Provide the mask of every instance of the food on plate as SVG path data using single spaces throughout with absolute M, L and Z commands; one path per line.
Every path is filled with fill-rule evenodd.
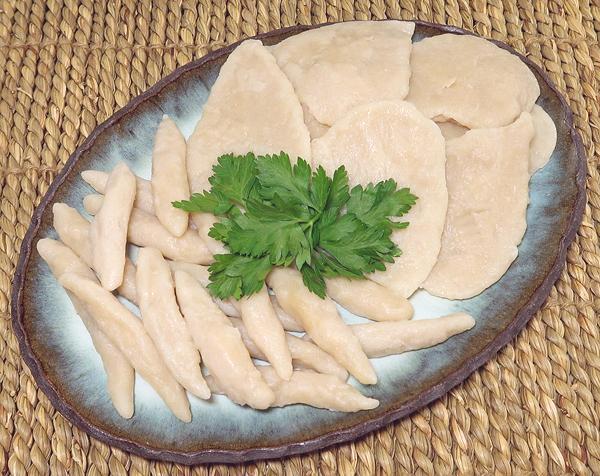
M 204 364 L 230 398 L 235 401 L 259 409 L 267 408 L 274 402 L 274 394 L 254 365 L 243 343 L 239 332 L 215 304 L 206 290 L 190 275 L 183 271 L 175 271 L 176 292 L 179 304 L 193 339 L 200 351 Z
M 133 368 L 123 354 L 99 328 L 96 323 L 83 304 L 72 294 L 68 293 L 76 312 L 83 322 L 91 337 L 94 347 L 100 356 L 106 373 L 108 392 L 115 408 L 121 417 L 128 419 L 132 417 L 134 412 L 134 388 L 135 376 Z M 92 271 L 70 248 L 55 240 L 45 238 L 38 241 L 37 250 L 49 266 L 54 276 L 58 279 L 66 272 L 76 273 L 93 280 L 97 278 Z
M 402 251 L 401 255 L 385 267 L 385 272 L 376 272 L 368 277 L 404 297 L 410 297 L 426 278 L 435 264 L 440 247 L 447 206 L 445 141 L 435 123 L 421 114 L 412 104 L 405 102 L 382 101 L 358 107 L 338 122 L 322 137 L 312 142 L 313 162 L 324 167 L 329 173 L 342 165 L 347 169 L 351 184 L 375 182 L 391 178 L 401 185 L 410 187 L 410 191 L 419 198 L 416 203 L 402 219 L 410 223 L 408 228 L 396 230 L 392 238 Z M 356 199 L 366 204 L 370 197 L 367 192 Z
M 409 85 L 410 71 L 411 39 L 414 29 L 414 23 L 398 21 L 375 22 L 359 21 L 324 26 L 289 37 L 271 48 L 279 66 L 291 81 L 299 98 L 320 124 L 331 125 L 346 115 L 356 106 L 381 100 L 401 100 L 407 96 Z
M 530 143 L 534 135 L 534 128 L 531 115 L 525 112 L 511 125 L 499 128 L 471 130 L 461 137 L 446 142 L 447 164 L 446 169 L 449 203 L 441 249 L 437 262 L 423 286 L 426 290 L 435 295 L 451 299 L 467 299 L 480 293 L 500 278 L 518 255 L 517 247 L 526 231 L 526 212 L 528 203 L 529 157 Z
M 354 314 L 376 321 L 403 320 L 410 319 L 413 314 L 413 307 L 405 297 L 398 295 L 391 289 L 369 280 L 351 280 L 347 278 L 338 277 L 326 279 L 327 295 Z
M 436 122 L 443 136 L 446 141 L 459 137 L 469 130 L 469 129 L 453 121 L 447 121 L 443 122 Z
M 83 303 L 99 328 L 118 348 L 126 357 L 135 370 L 155 389 L 177 418 L 186 422 L 191 420 L 191 414 L 188 401 L 184 390 L 174 378 L 161 358 L 155 345 L 145 329 L 141 321 L 121 304 L 114 295 L 92 280 L 75 273 L 69 272 L 60 276 L 59 282 Z
M 150 181 L 144 179 L 136 176 L 136 193 L 134 203 L 134 207 L 138 208 L 152 214 L 155 213 L 153 201 L 153 196 Z M 105 172 L 94 170 L 87 170 L 82 172 L 81 173 L 81 178 L 96 191 L 100 194 L 104 195 L 109 174 Z
M 373 384 L 377 382 L 377 377 L 372 366 L 362 349 L 358 340 L 344 322 L 338 313 L 334 303 L 326 296 L 323 300 L 303 286 L 302 277 L 298 271 L 288 268 L 276 268 L 269 275 L 267 279 L 268 284 L 273 290 L 281 307 L 298 321 L 317 345 L 330 354 L 360 382 L 364 384 Z
M 309 370 L 295 370 L 288 381 L 281 379 L 271 366 L 259 366 L 258 369 L 268 384 L 274 390 L 275 399 L 270 407 L 281 407 L 294 404 L 302 404 L 334 411 L 351 412 L 376 408 L 380 404 L 376 399 L 365 397 L 352 386 L 332 375 L 322 374 Z M 216 379 L 209 375 L 207 379 L 214 393 L 225 393 Z
M 433 319 L 423 319 L 407 321 L 399 321 L 377 322 L 352 325 L 351 329 L 358 338 L 363 349 L 369 358 L 382 357 L 430 347 L 442 343 L 449 338 L 472 328 L 475 324 L 475 320 L 470 315 L 461 312 Z
M 176 301 L 174 285 L 170 267 L 158 250 L 148 247 L 140 249 L 137 260 L 136 284 L 138 303 L 144 327 L 154 342 L 161 357 L 177 381 L 186 389 L 199 398 L 206 399 L 210 397 L 210 391 L 205 382 L 200 367 L 200 354 L 195 346 Z
M 505 126 L 515 121 L 522 112 L 531 110 L 540 93 L 539 85 L 533 73 L 518 57 L 484 39 L 471 35 L 443 34 L 421 40 L 413 45 L 410 63 L 411 73 L 409 93 L 406 100 L 414 104 L 427 117 L 441 121 L 451 119 L 468 128 L 488 128 Z
M 110 174 L 106 186 L 104 199 L 100 208 L 91 223 L 89 233 L 92 251 L 92 266 L 99 278 L 100 282 L 105 289 L 112 291 L 122 284 L 126 255 L 127 231 L 136 191 L 136 183 L 135 176 L 124 163 L 119 163 Z
M 526 226 L 530 176 L 549 161 L 558 136 L 551 117 L 535 102 L 540 92 L 536 78 L 520 59 L 486 40 L 466 35 L 442 35 L 411 44 L 414 23 L 391 21 L 346 23 L 311 29 L 267 48 L 258 40 L 246 40 L 231 52 L 214 83 L 199 120 L 188 142 L 167 115 L 159 122 L 153 147 L 151 180 L 135 177 L 123 162 L 109 172 L 86 170 L 80 176 L 99 193 L 84 197 L 84 209 L 94 217 L 91 223 L 67 204 L 54 204 L 54 227 L 61 241 L 41 239 L 36 248 L 64 288 L 89 332 L 106 371 L 108 391 L 118 413 L 125 418 L 133 416 L 135 371 L 147 381 L 180 420 L 191 421 L 191 412 L 185 389 L 204 400 L 216 392 L 257 410 L 299 403 L 346 413 L 376 408 L 379 402 L 362 394 L 346 381 L 349 375 L 366 386 L 378 383 L 371 360 L 434 346 L 475 326 L 475 319 L 462 311 L 436 318 L 413 320 L 413 295 L 419 288 L 445 299 L 467 299 L 480 293 L 501 278 L 516 257 Z M 335 303 L 368 320 L 350 324 L 342 318 Z M 124 297 L 140 309 L 141 321 L 116 298 Z M 139 246 L 136 265 L 126 254 L 126 244 Z
M 321 373 L 334 375 L 344 381 L 348 378 L 348 372 L 342 367 L 327 353 L 314 344 L 290 334 L 286 334 L 287 345 L 291 354 L 293 361 L 294 368 L 309 368 Z M 251 356 L 267 362 L 267 358 L 254 342 L 250 336 L 242 320 L 237 318 L 230 318 L 231 322 L 239 331 L 243 341 Z
M 159 125 L 155 136 L 152 157 L 152 171 L 151 184 L 155 214 L 163 226 L 173 235 L 179 237 L 183 235 L 188 228 L 188 215 L 182 211 L 173 207 L 172 202 L 189 197 L 190 193 L 186 167 L 186 140 L 173 120 L 165 115 Z
M 291 354 L 287 344 L 285 332 L 272 307 L 267 288 L 263 287 L 259 292 L 251 296 L 244 297 L 239 300 L 239 311 L 248 333 L 252 340 L 265 356 L 267 360 L 282 379 L 289 380 L 293 371 Z
M 538 105 L 534 105 L 531 114 L 535 131 L 535 134 L 531 142 L 530 149 L 530 153 L 529 172 L 531 175 L 540 169 L 544 167 L 550 158 L 555 148 L 557 139 L 557 134 L 556 127 L 552 119 L 544 109 Z
M 200 237 L 197 231 L 189 228 L 181 237 L 175 237 L 163 226 L 155 216 L 137 208 L 133 208 L 130 215 L 127 237 L 132 244 L 142 247 L 150 247 L 157 248 L 165 257 L 190 263 L 201 264 L 209 264 L 213 258 L 205 243 Z M 92 208 L 86 208 L 87 212 L 93 215 L 99 210 Z M 83 205 L 92 206 L 92 200 L 88 200 Z

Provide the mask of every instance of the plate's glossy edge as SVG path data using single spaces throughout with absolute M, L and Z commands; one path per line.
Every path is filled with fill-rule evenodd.
M 567 230 L 560 242 L 556 259 L 551 269 L 526 305 L 521 308 L 511 323 L 500 333 L 478 354 L 464 363 L 462 367 L 449 375 L 441 382 L 418 395 L 397 409 L 393 409 L 382 415 L 342 430 L 336 430 L 312 439 L 287 445 L 260 447 L 243 450 L 204 450 L 189 453 L 157 450 L 127 439 L 116 437 L 91 424 L 63 399 L 44 373 L 30 346 L 29 341 L 24 329 L 22 293 L 25 280 L 25 270 L 33 249 L 33 242 L 41 222 L 42 214 L 83 153 L 92 146 L 97 136 L 134 110 L 142 103 L 179 78 L 184 73 L 232 51 L 240 42 L 214 51 L 200 59 L 181 67 L 132 100 L 94 130 L 70 157 L 47 191 L 40 204 L 35 210 L 29 227 L 22 243 L 11 294 L 11 309 L 13 328 L 19 343 L 21 353 L 37 384 L 49 398 L 54 407 L 72 423 L 103 442 L 150 459 L 170 461 L 189 465 L 214 462 L 225 463 L 237 463 L 259 459 L 278 458 L 320 449 L 331 445 L 350 441 L 406 416 L 432 402 L 466 379 L 469 375 L 495 355 L 500 349 L 514 338 L 543 304 L 562 271 L 566 260 L 567 249 L 575 237 L 583 216 L 586 200 L 585 181 L 587 169 L 587 163 L 582 141 L 574 125 L 572 112 L 565 100 L 543 70 L 530 60 L 502 42 L 490 40 L 502 48 L 516 55 L 542 78 L 560 101 L 575 149 L 578 162 L 576 180 L 578 191 L 577 197 L 572 207 Z M 442 33 L 475 34 L 460 28 L 415 20 L 414 24 L 438 30 Z M 324 25 L 303 26 L 299 25 L 259 35 L 253 38 L 264 39 L 286 32 L 296 33 Z

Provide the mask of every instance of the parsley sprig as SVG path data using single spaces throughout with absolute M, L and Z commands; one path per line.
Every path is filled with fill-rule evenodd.
M 344 167 L 339 167 L 330 178 L 320 165 L 315 171 L 300 157 L 293 166 L 288 155 L 283 152 L 274 155 L 255 156 L 252 152 L 242 156 L 228 154 L 220 157 L 209 180 L 212 189 L 191 196 L 189 200 L 174 202 L 174 206 L 189 212 L 202 212 L 215 214 L 220 220 L 209 230 L 209 235 L 227 245 L 229 253 L 215 255 L 215 262 L 209 267 L 210 281 L 208 288 L 213 295 L 222 299 L 233 297 L 237 299 L 258 292 L 264 284 L 266 276 L 274 266 L 295 266 L 302 273 L 304 284 L 318 296 L 325 297 L 325 278 L 340 276 L 355 279 L 364 279 L 366 275 L 377 270 L 384 271 L 386 263 L 392 263 L 402 252 L 391 239 L 392 231 L 408 227 L 408 222 L 395 220 L 408 212 L 418 199 L 406 188 L 399 188 L 393 179 L 365 186 L 357 185 L 350 190 L 347 173 Z

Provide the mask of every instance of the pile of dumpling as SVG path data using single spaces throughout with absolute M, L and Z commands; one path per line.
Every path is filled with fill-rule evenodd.
M 374 408 L 379 402 L 362 395 L 345 381 L 349 374 L 362 384 L 375 384 L 378 379 L 369 358 L 396 354 L 437 344 L 474 326 L 473 317 L 460 313 L 434 319 L 412 321 L 410 297 L 419 287 L 444 298 L 463 299 L 475 296 L 500 279 L 517 255 L 517 249 L 526 228 L 529 177 L 547 162 L 557 142 L 553 120 L 535 103 L 540 93 L 536 78 L 519 58 L 485 40 L 473 36 L 444 34 L 412 44 L 413 22 L 346 22 L 309 30 L 269 47 L 254 39 L 241 43 L 224 62 L 192 136 L 186 141 L 171 118 L 163 117 L 155 138 L 151 180 L 137 179 L 123 163 L 108 173 L 90 170 L 81 175 L 99 194 L 86 197 L 85 208 L 95 218 L 90 222 L 64 203 L 54 205 L 54 226 L 61 241 L 41 239 L 37 248 L 72 299 L 104 362 L 111 399 L 122 416 L 131 417 L 134 410 L 133 374 L 137 371 L 153 386 L 180 420 L 192 418 L 185 390 L 202 399 L 221 392 L 237 403 L 261 409 L 299 403 L 343 412 Z M 197 213 L 191 219 L 169 204 L 210 187 L 208 180 L 218 157 L 225 154 L 261 154 L 284 152 L 324 167 L 330 173 L 343 164 L 348 171 L 351 185 L 392 178 L 420 197 L 407 218 L 411 225 L 393 236 L 404 253 L 392 265 L 360 282 L 339 278 L 327 280 L 328 299 L 322 300 L 307 291 L 295 269 L 275 269 L 267 279 L 269 289 L 236 302 L 213 300 L 206 290 L 211 256 L 224 251 L 223 245 L 207 235 L 216 217 Z M 341 319 L 334 302 L 374 322 L 350 326 Z M 141 321 L 116 299 L 118 294 L 139 306 Z M 135 265 L 124 253 L 127 243 L 141 248 Z

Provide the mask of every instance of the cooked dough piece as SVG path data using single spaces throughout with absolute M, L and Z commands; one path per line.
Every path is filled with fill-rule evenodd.
M 123 306 L 116 297 L 93 281 L 73 273 L 64 273 L 59 280 L 62 285 L 84 303 L 98 326 L 126 357 L 134 368 L 158 393 L 178 419 L 187 422 L 191 420 L 191 412 L 185 391 L 176 381 L 165 364 L 160 357 L 157 349 L 140 320 Z
M 297 332 L 304 332 L 304 329 L 298 322 L 295 318 L 283 310 L 277 301 L 276 297 L 273 295 L 270 296 L 273 308 L 278 318 L 281 322 L 283 326 L 286 331 Z
M 173 273 L 177 271 L 185 271 L 197 280 L 205 289 L 209 283 L 209 276 L 208 267 L 200 265 L 176 261 L 168 261 L 169 265 Z M 223 301 L 220 299 L 213 296 L 212 299 L 226 316 L 241 317 L 238 308 L 240 304 L 232 299 L 230 299 Z
M 346 278 L 339 277 L 326 279 L 328 296 L 352 313 L 377 321 L 402 320 L 410 319 L 413 314 L 413 308 L 411 304 L 406 298 L 396 294 L 392 289 L 384 287 L 377 283 L 367 280 L 351 280 Z
M 331 174 L 341 165 L 346 166 L 351 185 L 373 183 L 392 178 L 397 182 L 399 187 L 408 187 L 418 198 L 417 202 L 403 219 L 411 223 L 408 228 L 395 231 L 392 238 L 402 250 L 402 255 L 397 258 L 393 264 L 387 265 L 385 272 L 374 272 L 369 278 L 391 289 L 400 296 L 409 297 L 426 278 L 436 261 L 440 247 L 447 206 L 447 194 L 445 173 L 445 142 L 437 125 L 422 115 L 412 104 L 405 102 L 382 101 L 357 108 L 337 123 L 322 137 L 312 142 L 313 163 L 321 165 Z
M 257 293 L 239 300 L 239 306 L 241 317 L 251 338 L 262 352 L 281 378 L 288 381 L 292 373 L 292 358 L 287 344 L 284 330 L 272 307 L 267 288 L 263 286 L 262 290 Z
M 310 368 L 319 372 L 334 375 L 344 381 L 348 378 L 348 372 L 335 361 L 331 356 L 311 342 L 306 341 L 290 334 L 286 334 L 287 344 L 293 360 L 293 364 L 295 368 Z M 239 331 L 244 343 L 250 354 L 254 358 L 266 361 L 267 359 L 265 355 L 254 342 L 250 336 L 242 320 L 235 318 L 231 318 L 231 322 Z
M 186 167 L 186 141 L 176 124 L 165 114 L 156 132 L 152 158 L 152 174 L 151 183 L 155 213 L 160 222 L 172 234 L 177 237 L 182 236 L 188 227 L 188 213 L 183 210 L 173 207 L 172 202 L 189 199 L 190 193 Z
M 122 284 L 126 255 L 127 231 L 131 212 L 135 196 L 136 188 L 135 176 L 124 163 L 120 163 L 113 170 L 109 176 L 102 205 L 91 224 L 90 229 L 90 237 L 93 254 L 92 258 L 93 268 L 96 272 L 103 287 L 111 292 Z
M 86 265 L 92 267 L 92 252 L 89 234 L 90 224 L 77 210 L 64 203 L 55 203 L 52 208 L 53 214 L 53 225 L 61 241 L 71 249 L 83 260 Z
M 268 408 L 274 400 L 273 392 L 265 382 L 254 365 L 242 341 L 239 331 L 233 327 L 230 321 L 220 310 L 212 300 L 207 292 L 196 279 L 184 271 L 175 271 L 175 277 L 177 298 L 193 339 L 200 350 L 204 364 L 226 392 L 231 399 L 258 409 Z
M 556 145 L 557 137 L 556 127 L 551 117 L 539 105 L 534 105 L 531 114 L 535 130 L 535 134 L 531 142 L 530 147 L 529 174 L 533 175 L 538 170 L 545 166 L 552 154 Z
M 426 116 L 440 121 L 451 119 L 469 128 L 488 128 L 509 125 L 524 111 L 530 111 L 540 93 L 539 85 L 534 75 L 518 57 L 484 39 L 471 35 L 443 34 L 425 39 L 413 45 L 410 64 L 412 73 L 407 101 L 414 103 Z
M 302 104 L 302 108 L 304 117 L 304 121 L 308 129 L 310 136 L 311 140 L 320 137 L 326 133 L 329 128 L 329 126 L 320 123 L 313 115 L 305 104 Z
M 500 279 L 517 256 L 517 247 L 526 229 L 526 211 L 528 203 L 528 170 L 530 141 L 535 133 L 530 113 L 523 113 L 515 123 L 501 128 L 471 130 L 462 137 L 448 141 L 446 174 L 449 194 L 449 203 L 441 250 L 436 265 L 422 287 L 434 295 L 452 299 L 465 299 L 476 295 Z
M 163 360 L 177 381 L 193 394 L 203 399 L 210 398 L 210 392 L 202 375 L 200 364 L 200 354 L 195 346 L 185 322 L 180 312 L 177 304 L 171 270 L 159 251 L 153 248 L 141 248 L 138 255 L 136 279 L 138 302 L 145 329 L 153 340 Z
M 352 386 L 332 375 L 322 374 L 309 370 L 295 370 L 288 382 L 279 377 L 271 366 L 258 366 L 260 372 L 274 392 L 275 400 L 270 407 L 281 407 L 294 404 L 303 404 L 315 407 L 328 409 L 332 411 L 353 412 L 375 408 L 380 404 L 377 400 L 364 396 Z M 216 379 L 209 375 L 206 380 L 214 393 L 225 393 Z
M 290 82 L 279 68 L 272 54 L 258 40 L 246 40 L 235 49 L 221 68 L 219 75 L 211 90 L 210 95 L 203 109 L 202 116 L 188 142 L 187 168 L 192 192 L 200 192 L 209 188 L 208 178 L 212 175 L 212 168 L 218 157 L 226 153 L 245 154 L 251 151 L 257 154 L 270 154 L 285 151 L 294 159 L 299 156 L 310 161 L 310 140 L 308 131 L 303 121 L 302 109 Z
M 115 409 L 124 418 L 131 418 L 134 412 L 134 388 L 135 376 L 133 368 L 123 354 L 108 338 L 99 328 L 82 303 L 71 293 L 66 291 L 75 309 L 91 336 L 94 347 L 102 359 L 107 379 L 107 388 Z M 66 272 L 76 273 L 89 279 L 96 280 L 96 277 L 89 267 L 70 249 L 61 243 L 51 239 L 45 238 L 38 241 L 36 249 L 49 266 L 54 276 L 58 279 Z
M 332 125 L 356 106 L 385 99 L 403 99 L 408 93 L 410 70 L 411 39 L 414 29 L 414 23 L 398 21 L 371 22 L 366 21 L 356 21 L 321 27 L 292 36 L 271 48 L 277 62 L 292 83 L 302 103 L 306 105 L 319 123 Z
M 136 176 L 136 194 L 134 203 L 134 207 L 141 209 L 149 213 L 153 214 L 155 213 L 153 201 L 152 189 L 149 181 Z M 95 190 L 100 194 L 104 194 L 108 177 L 108 173 L 94 170 L 86 170 L 81 173 L 82 179 L 90 185 Z
M 81 216 L 77 210 L 63 203 L 55 203 L 53 206 L 53 225 L 58 234 L 60 239 L 64 243 L 80 257 L 86 265 L 92 267 L 92 253 L 90 240 L 89 236 L 90 224 L 85 218 Z M 136 302 L 135 289 L 135 267 L 129 258 L 126 258 L 122 284 L 117 289 L 118 293 L 135 303 Z M 93 200 L 95 203 L 95 211 L 99 210 L 101 205 L 101 201 Z M 93 197 L 103 198 L 99 195 L 89 195 L 84 198 Z
M 218 254 L 224 254 L 229 252 L 223 243 L 209 236 L 209 232 L 212 227 L 218 220 L 214 215 L 207 213 L 192 213 L 191 217 L 194 224 L 197 227 L 198 233 L 206 245 L 213 255 Z
M 142 247 L 155 247 L 167 258 L 191 263 L 208 264 L 213 260 L 212 254 L 208 249 L 196 230 L 189 229 L 180 237 L 175 237 L 166 230 L 155 216 L 134 207 L 130 216 L 128 232 L 128 239 L 133 244 Z M 95 206 L 103 201 L 89 200 L 84 201 L 84 206 L 88 207 Z M 93 208 L 86 208 L 87 212 L 93 215 L 98 211 Z
M 440 129 L 441 132 L 445 140 L 447 141 L 464 135 L 469 129 L 455 122 L 451 121 L 446 121 L 444 122 L 438 122 L 436 123 Z
M 357 338 L 352 333 L 339 315 L 333 301 L 329 298 L 321 299 L 306 288 L 298 271 L 290 268 L 275 268 L 268 276 L 267 281 L 273 290 L 281 307 L 299 321 L 316 344 L 331 355 L 359 381 L 364 384 L 373 384 L 377 382 L 377 377 L 371 364 L 361 348 Z
M 390 321 L 351 325 L 351 329 L 358 338 L 362 347 L 369 358 L 382 357 L 430 347 L 446 341 L 450 337 L 470 329 L 475 325 L 475 321 L 470 315 L 463 313 L 455 313 L 440 318 L 415 320 L 399 322 Z

